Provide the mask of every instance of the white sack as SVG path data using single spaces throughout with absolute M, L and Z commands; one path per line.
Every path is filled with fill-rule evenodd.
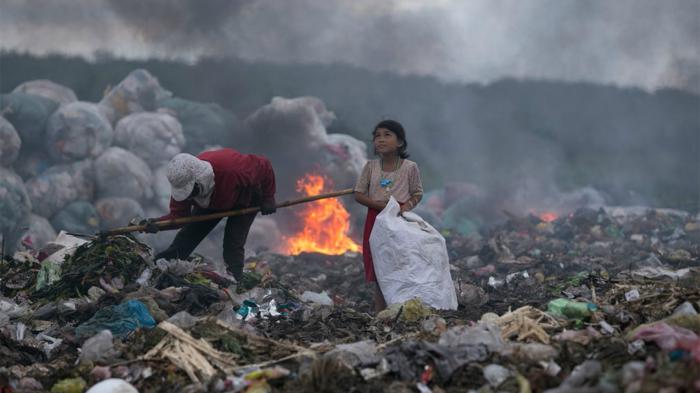
M 397 201 L 392 197 L 386 207 L 377 217 L 370 238 L 370 244 L 376 277 L 387 304 L 402 303 L 416 297 L 429 306 L 439 309 L 457 309 L 458 304 L 456 293 L 449 269 L 449 260 L 444 237 L 435 229 L 415 213 L 407 212 L 399 217 L 400 207 Z

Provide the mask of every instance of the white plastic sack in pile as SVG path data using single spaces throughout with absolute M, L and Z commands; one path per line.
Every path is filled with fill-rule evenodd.
M 73 201 L 82 200 L 93 200 L 95 189 L 95 174 L 92 162 L 88 159 L 71 164 L 57 165 L 49 168 L 36 177 L 26 181 L 27 192 L 32 202 L 33 212 L 47 218 L 51 218 L 56 213 Z
M 111 125 L 107 119 L 95 104 L 84 102 L 74 102 L 62 106 L 49 117 L 46 130 L 47 148 L 51 157 L 60 162 L 67 162 L 87 158 L 94 158 L 100 154 L 112 144 L 113 132 Z
M 449 260 L 444 237 L 415 213 L 407 212 L 399 217 L 400 207 L 397 201 L 392 197 L 386 207 L 377 217 L 370 238 L 370 245 L 374 264 L 374 268 L 378 283 L 388 304 L 402 303 L 416 297 L 431 307 L 441 309 L 457 309 L 458 304 L 456 293 L 449 269 Z
M 13 125 L 4 118 L 5 117 L 0 116 L 0 165 L 7 167 L 13 164 L 18 157 L 21 146 L 21 140 Z
M 129 221 L 136 217 L 143 218 L 145 215 L 142 206 L 135 200 L 131 198 L 121 197 L 101 198 L 94 204 L 99 215 L 101 230 L 108 230 L 129 225 Z
M 54 215 L 51 219 L 52 226 L 58 231 L 64 230 L 69 232 L 89 234 L 98 232 L 100 228 L 99 223 L 99 216 L 96 209 L 92 203 L 87 201 L 76 201 L 69 204 Z
M 158 208 L 162 211 L 169 211 L 171 195 L 171 185 L 167 178 L 167 164 L 160 167 L 153 172 L 153 193 L 154 191 L 153 201 Z
M 41 96 L 52 100 L 59 104 L 66 104 L 77 101 L 77 98 L 73 90 L 67 87 L 45 79 L 39 79 L 25 82 L 16 87 L 13 91 L 28 94 Z
M 131 113 L 149 111 L 155 111 L 157 108 L 157 102 L 172 96 L 172 93 L 162 88 L 157 79 L 144 69 L 138 69 L 129 73 L 126 78 L 115 87 L 108 92 L 99 104 L 110 120 L 115 123 L 123 117 Z
M 152 172 L 148 165 L 141 159 L 132 153 L 122 148 L 116 147 L 111 147 L 95 160 L 95 166 L 97 185 L 97 193 L 99 198 L 110 197 L 127 197 L 142 201 L 150 199 L 153 195 L 152 186 Z
M 45 218 L 32 213 L 29 217 L 28 227 L 22 234 L 17 242 L 15 249 L 16 251 L 24 249 L 33 250 L 38 250 L 44 247 L 49 242 L 55 239 L 57 235 L 56 232 L 50 222 Z
M 119 121 L 115 129 L 115 137 L 114 141 L 116 145 L 123 147 L 141 158 L 153 168 L 157 167 L 166 163 L 174 156 L 180 152 L 185 144 L 185 139 L 182 128 L 178 120 L 172 115 L 165 113 L 142 112 L 129 115 Z
M 19 233 L 19 228 L 27 223 L 28 217 L 31 210 L 31 203 L 24 184 L 21 178 L 13 172 L 7 169 L 0 168 L 0 235 L 8 245 L 12 246 L 16 240 Z M 11 252 L 14 250 L 5 250 Z
M 45 132 L 47 121 L 50 116 L 58 107 L 57 103 L 44 97 L 16 92 L 18 93 L 0 94 L 0 112 L 4 118 L 12 124 L 19 135 L 23 143 L 23 147 L 43 147 L 45 144 Z

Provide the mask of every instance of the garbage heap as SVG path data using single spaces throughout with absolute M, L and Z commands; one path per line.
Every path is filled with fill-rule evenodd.
M 371 289 L 363 283 L 361 255 L 304 254 L 293 256 L 262 254 L 247 260 L 244 278 L 238 283 L 200 255 L 186 260 L 153 260 L 149 248 L 129 235 L 87 241 L 62 233 L 39 252 L 22 251 L 5 257 L 0 266 L 0 386 L 13 391 L 90 392 L 460 392 L 679 392 L 700 390 L 700 267 L 700 220 L 680 211 L 612 209 L 582 209 L 548 223 L 534 217 L 516 217 L 499 227 L 472 237 L 446 234 L 460 306 L 456 311 L 435 310 L 415 299 L 374 314 L 371 310 Z

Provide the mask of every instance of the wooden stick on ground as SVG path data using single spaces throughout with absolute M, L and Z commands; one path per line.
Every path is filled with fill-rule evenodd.
M 164 230 L 170 229 L 168 227 L 222 218 L 256 213 L 260 210 L 260 207 L 253 207 L 243 209 L 209 214 L 192 216 L 155 222 L 155 225 Z M 338 191 L 286 201 L 276 205 L 277 208 L 281 208 L 328 198 L 333 198 L 354 193 L 353 189 L 346 189 Z M 109 236 L 118 235 L 145 230 L 146 225 L 132 225 L 102 232 L 98 235 L 103 236 Z

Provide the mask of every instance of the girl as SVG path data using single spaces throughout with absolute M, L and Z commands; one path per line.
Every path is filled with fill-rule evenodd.
M 369 242 L 369 238 L 377 215 L 383 210 L 392 195 L 401 204 L 401 212 L 409 211 L 415 207 L 422 198 L 423 190 L 418 167 L 415 162 L 408 160 L 407 143 L 404 128 L 399 122 L 392 120 L 385 120 L 377 124 L 373 132 L 373 142 L 375 153 L 380 159 L 371 160 L 365 165 L 354 189 L 355 200 L 368 208 L 363 237 L 363 258 L 366 282 L 375 282 L 374 300 L 376 312 L 386 308 L 386 303 L 376 279 Z

